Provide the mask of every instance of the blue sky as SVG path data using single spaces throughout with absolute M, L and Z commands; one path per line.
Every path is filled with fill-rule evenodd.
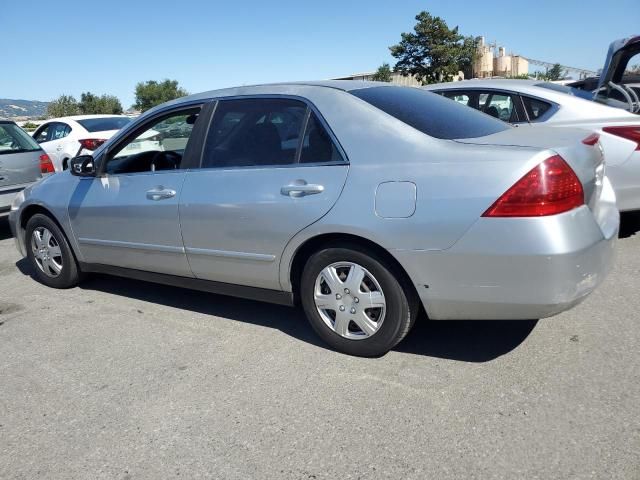
M 72 0 L 63 2 L 5 0 L 0 9 L 0 30 L 4 43 L 0 72 L 0 97 L 48 101 L 63 93 L 79 96 L 82 91 L 115 94 L 127 108 L 134 102 L 134 87 L 137 81 L 168 78 L 176 79 L 191 93 L 227 86 L 289 80 L 320 79 L 373 70 L 383 62 L 394 63 L 387 47 L 399 41 L 401 32 L 413 30 L 415 16 L 421 9 L 442 17 L 451 26 L 458 25 L 464 35 L 483 35 L 526 57 L 595 70 L 602 66 L 608 45 L 612 40 L 640 32 L 640 0 L 579 1 L 564 0 L 528 2 L 495 0 L 475 1 L 347 1 L 328 0 L 312 2 L 298 1 L 180 1 L 114 0 L 98 2 Z

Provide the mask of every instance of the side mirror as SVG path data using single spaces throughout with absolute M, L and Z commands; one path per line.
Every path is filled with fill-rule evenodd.
M 95 176 L 95 165 L 93 156 L 89 155 L 81 155 L 71 159 L 70 164 L 70 170 L 72 175 L 84 177 L 90 177 Z

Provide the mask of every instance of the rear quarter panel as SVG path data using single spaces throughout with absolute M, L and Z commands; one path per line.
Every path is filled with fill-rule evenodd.
M 281 269 L 281 284 L 285 290 L 290 289 L 289 269 L 296 250 L 308 239 L 327 233 L 345 233 L 364 237 L 389 250 L 444 250 L 451 247 L 497 198 L 537 163 L 543 160 L 540 149 L 514 146 L 466 145 L 430 137 L 345 92 L 323 92 L 310 98 L 320 110 L 348 155 L 351 165 L 348 177 L 342 194 L 330 212 L 317 222 L 297 234 L 288 244 L 282 258 Z M 375 208 L 376 191 L 380 184 L 389 181 L 413 182 L 416 187 L 416 208 L 412 215 L 405 218 L 383 218 L 377 215 Z

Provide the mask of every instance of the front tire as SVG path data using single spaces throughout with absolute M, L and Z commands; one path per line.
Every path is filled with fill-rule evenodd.
M 26 226 L 25 244 L 28 258 L 34 270 L 34 275 L 38 281 L 52 288 L 64 289 L 76 286 L 79 282 L 80 278 L 78 266 L 65 235 L 54 221 L 48 216 L 41 214 L 36 214 L 29 219 Z
M 337 246 L 318 251 L 309 258 L 303 272 L 300 287 L 300 295 L 303 308 L 312 327 L 323 340 L 337 350 L 352 355 L 369 357 L 383 355 L 400 342 L 410 330 L 418 312 L 418 301 L 410 286 L 403 283 L 402 277 L 391 265 L 374 253 L 358 246 Z

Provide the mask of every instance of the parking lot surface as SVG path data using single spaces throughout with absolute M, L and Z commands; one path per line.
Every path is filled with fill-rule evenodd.
M 331 351 L 321 344 L 299 310 L 117 278 L 95 276 L 78 288 L 64 291 L 51 290 L 31 280 L 29 267 L 16 252 L 5 219 L 0 224 L 0 479 L 97 479 L 222 478 L 226 479 L 523 478 L 529 479 L 640 478 L 640 215 L 625 215 L 615 269 L 601 287 L 577 308 L 548 320 L 533 321 L 432 322 L 420 320 L 406 340 L 386 356 L 375 359 L 354 358 Z

